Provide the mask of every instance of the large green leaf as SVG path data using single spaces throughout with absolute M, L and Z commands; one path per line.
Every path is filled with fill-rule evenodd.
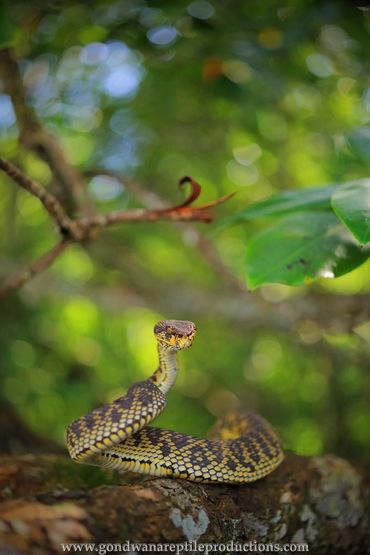
M 347 141 L 352 151 L 361 159 L 365 162 L 370 163 L 370 126 L 366 126 L 353 130 L 347 137 Z
M 361 244 L 367 244 L 370 240 L 370 179 L 363 179 L 342 185 L 332 196 L 332 205 L 335 212 L 340 219 Z
M 226 219 L 220 221 L 220 225 L 224 225 L 237 222 L 250 220 L 262 217 L 279 216 L 289 213 L 303 210 L 308 211 L 314 209 L 327 209 L 331 207 L 330 203 L 331 197 L 337 186 L 332 185 L 324 187 L 315 187 L 308 189 L 303 189 L 295 191 L 285 191 L 280 194 L 272 196 L 266 199 L 252 204 L 242 211 Z
M 360 257 L 360 248 L 355 254 L 352 240 L 333 213 L 329 211 L 320 212 L 304 212 L 287 216 L 254 237 L 248 244 L 246 261 L 248 286 L 252 289 L 267 283 L 281 283 L 291 285 L 299 285 L 319 277 L 332 277 L 343 274 L 364 262 L 367 257 Z

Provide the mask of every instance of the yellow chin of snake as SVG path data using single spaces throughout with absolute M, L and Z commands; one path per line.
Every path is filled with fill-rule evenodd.
M 193 342 L 195 334 L 193 334 L 190 336 L 182 336 L 172 335 L 168 338 L 165 334 L 159 334 L 155 337 L 157 337 L 158 344 L 163 347 L 163 349 L 172 351 L 183 350 L 191 346 Z
M 144 381 L 133 384 L 126 395 L 91 412 L 72 423 L 67 430 L 67 446 L 72 458 L 77 462 L 158 476 L 175 477 L 200 482 L 214 482 L 234 484 L 253 482 L 271 473 L 281 462 L 284 456 L 280 440 L 269 423 L 257 414 L 243 410 L 231 412 L 216 425 L 208 438 L 201 438 L 147 426 L 164 410 L 166 403 L 165 394 L 172 384 L 177 372 L 175 357 L 176 351 L 191 346 L 196 330 L 194 323 L 183 321 L 170 320 L 161 322 L 155 326 L 155 336 L 158 342 L 160 366 L 154 374 Z
M 189 321 L 167 320 L 157 323 L 154 329 L 155 336 L 158 344 L 159 353 L 167 351 L 174 351 L 186 349 L 192 345 L 196 332 L 196 328 L 195 324 Z

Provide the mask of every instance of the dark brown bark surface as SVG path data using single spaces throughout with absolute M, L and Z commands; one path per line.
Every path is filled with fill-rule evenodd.
M 62 552 L 61 543 L 95 542 L 100 543 L 123 543 L 127 540 L 139 542 L 183 542 L 187 541 L 210 542 L 244 542 L 255 541 L 266 544 L 308 543 L 309 553 L 367 553 L 370 545 L 370 471 L 333 456 L 307 458 L 288 453 L 285 460 L 278 469 L 265 479 L 245 486 L 201 485 L 178 480 L 137 478 L 109 473 L 97 468 L 77 465 L 64 456 L 54 455 L 28 455 L 14 456 L 4 455 L 0 457 L 0 517 L 1 553 L 13 554 L 34 553 L 39 555 Z

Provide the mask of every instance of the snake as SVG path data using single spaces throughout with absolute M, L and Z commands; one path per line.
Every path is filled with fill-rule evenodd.
M 285 456 L 280 439 L 270 424 L 260 415 L 245 409 L 235 409 L 226 413 L 214 426 L 206 439 L 169 430 L 148 426 L 166 407 L 166 395 L 173 385 L 178 373 L 177 352 L 192 346 L 197 328 L 193 322 L 178 320 L 163 320 L 155 325 L 154 334 L 157 341 L 159 362 L 158 367 L 148 379 L 134 383 L 123 396 L 94 410 L 72 422 L 67 429 L 67 448 L 72 459 L 79 463 L 97 465 L 105 468 L 160 477 L 179 478 L 195 482 L 237 484 L 253 482 L 266 476 L 278 467 Z

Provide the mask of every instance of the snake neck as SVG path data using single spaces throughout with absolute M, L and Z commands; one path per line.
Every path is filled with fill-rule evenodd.
M 176 378 L 178 371 L 178 366 L 176 356 L 176 351 L 169 351 L 158 345 L 159 367 L 150 378 L 161 391 L 164 394 L 166 394 L 173 384 Z

